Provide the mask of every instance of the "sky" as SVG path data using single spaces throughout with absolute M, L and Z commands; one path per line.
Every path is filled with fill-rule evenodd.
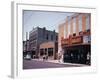
M 34 11 L 30 10 L 24 10 L 23 13 L 23 22 L 24 36 L 23 35 L 24 38 L 22 39 L 26 40 L 26 32 L 30 33 L 29 32 L 33 29 L 34 26 L 34 28 L 38 26 L 39 27 L 44 28 L 42 27 L 46 27 L 47 30 L 52 30 L 50 31 L 56 30 L 54 31 L 58 32 L 58 25 L 62 23 L 64 20 L 65 22 L 66 17 L 69 16 L 73 15 L 75 13 L 63 12 L 56 12 L 42 11 L 36 11 L 32 10 Z M 29 38 L 29 35 L 28 36 Z

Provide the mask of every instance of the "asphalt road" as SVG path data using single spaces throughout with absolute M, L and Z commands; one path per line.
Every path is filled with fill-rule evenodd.
M 30 60 L 23 60 L 23 69 L 35 69 L 48 68 L 56 68 L 69 67 L 81 67 L 79 65 L 75 65 L 67 64 L 62 64 L 49 62 L 42 61 Z

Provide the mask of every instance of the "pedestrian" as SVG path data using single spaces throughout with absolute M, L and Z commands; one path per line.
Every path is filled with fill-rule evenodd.
M 60 63 L 61 61 L 61 53 L 58 53 L 58 59 Z
M 48 60 L 48 56 L 46 54 L 46 60 Z
M 88 51 L 87 55 L 87 59 L 86 64 L 90 65 L 90 53 Z

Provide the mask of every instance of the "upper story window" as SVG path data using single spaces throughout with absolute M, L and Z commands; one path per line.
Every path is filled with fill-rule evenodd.
M 58 40 L 58 36 L 56 36 L 56 42 Z
M 46 36 L 47 41 L 49 37 L 48 38 L 48 33 Z
M 53 40 L 53 35 L 51 35 L 51 40 Z

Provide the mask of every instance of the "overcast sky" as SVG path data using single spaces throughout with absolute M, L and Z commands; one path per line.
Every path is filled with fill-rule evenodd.
M 34 11 L 24 10 L 23 13 L 23 20 L 24 34 L 23 39 L 26 40 L 26 32 L 30 33 L 29 32 L 33 29 L 34 26 L 34 28 L 38 26 L 42 28 L 45 27 L 46 27 L 47 30 L 53 30 L 51 31 L 56 30 L 54 31 L 58 32 L 58 25 L 64 21 L 65 21 L 66 17 L 69 16 L 73 15 L 75 13 L 69 13 L 65 12 L 67 13 L 63 12 L 53 12 L 39 11 Z

